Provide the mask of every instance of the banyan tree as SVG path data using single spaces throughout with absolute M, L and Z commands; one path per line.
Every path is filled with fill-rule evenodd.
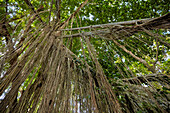
M 59 113 L 119 113 L 125 112 L 130 113 L 166 113 L 170 112 L 170 81 L 169 76 L 170 72 L 170 40 L 169 33 L 170 25 L 169 0 L 88 0 L 13 0 L 3 0 L 0 4 L 0 95 L 0 112 L 3 113 Z

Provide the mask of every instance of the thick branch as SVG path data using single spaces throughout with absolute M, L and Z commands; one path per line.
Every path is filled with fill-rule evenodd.
M 165 15 L 160 17 L 151 19 L 151 18 L 142 19 L 138 20 L 134 20 L 121 22 L 112 23 L 104 24 L 96 25 L 81 27 L 77 28 L 65 29 L 61 29 L 59 30 L 66 31 L 79 30 L 83 29 L 96 28 L 106 28 L 117 25 L 131 25 L 142 24 L 139 26 L 148 27 L 146 28 L 151 28 L 155 29 L 156 28 L 161 29 L 165 29 L 170 28 L 170 13 L 169 13 Z
M 170 27 L 170 13 L 167 14 L 160 17 L 154 18 L 153 19 L 148 21 L 145 23 L 139 26 L 143 26 L 145 28 L 160 29 L 169 29 Z
M 77 28 L 65 29 L 59 29 L 62 31 L 66 31 L 79 30 L 85 29 L 96 28 L 106 28 L 111 27 L 117 25 L 135 25 L 137 23 L 143 23 L 148 21 L 152 19 L 149 18 L 145 18 L 147 19 L 134 20 L 121 22 L 112 23 L 104 24 L 96 25 L 81 27 Z
M 121 22 L 105 24 L 89 26 L 82 27 L 69 29 L 59 29 L 62 31 L 69 31 L 76 30 L 96 28 L 111 28 L 111 29 L 110 33 L 109 31 L 101 31 L 103 30 L 99 31 L 102 32 L 105 34 L 116 33 L 119 37 L 119 38 L 127 36 L 131 36 L 139 31 L 145 31 L 145 32 L 149 30 L 154 29 L 160 28 L 163 29 L 170 28 L 170 24 L 169 20 L 170 21 L 168 17 L 169 17 L 170 13 L 168 13 L 168 14 L 161 17 L 156 18 L 152 19 L 133 20 L 131 21 Z M 77 33 L 77 34 L 62 36 L 65 37 L 78 37 L 82 34 Z M 170 44 L 161 40 L 162 39 L 158 38 L 159 41 L 164 44 L 168 47 L 170 46 Z M 84 35 L 92 35 L 97 33 L 88 32 L 85 32 L 87 33 L 84 33 Z M 122 26 L 122 25 L 136 25 L 135 26 Z M 153 35 L 151 34 L 147 32 L 149 35 Z M 136 23 L 139 24 L 139 26 L 138 24 L 137 26 Z M 144 24 L 140 24 L 138 23 L 142 23 Z M 157 25 L 156 23 L 157 21 Z M 97 34 L 98 33 L 99 33 L 98 31 Z

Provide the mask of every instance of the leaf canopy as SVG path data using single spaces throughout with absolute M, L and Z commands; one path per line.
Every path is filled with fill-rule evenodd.
M 170 25 L 169 0 L 76 0 L 23 0 L 1 0 L 0 5 L 0 79 L 0 112 L 57 112 L 104 112 L 117 113 L 126 112 L 130 113 L 151 112 L 169 112 L 169 99 L 170 95 L 169 86 L 170 81 L 169 77 L 170 53 L 169 49 L 170 45 L 170 37 L 169 33 Z

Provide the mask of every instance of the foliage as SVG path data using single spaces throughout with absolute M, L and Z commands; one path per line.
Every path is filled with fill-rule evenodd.
M 139 113 L 144 112 L 169 112 L 169 107 L 168 103 L 169 97 L 169 66 L 170 62 L 169 57 L 169 53 L 170 41 L 168 28 L 170 28 L 169 0 L 78 0 L 25 0 L 1 0 L 0 5 L 0 58 L 0 111 L 3 112 L 90 112 L 135 112 Z

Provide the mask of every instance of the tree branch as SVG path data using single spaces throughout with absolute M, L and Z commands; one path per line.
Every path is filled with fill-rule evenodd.
M 66 31 L 79 30 L 85 29 L 96 28 L 106 28 L 111 27 L 117 25 L 136 25 L 136 23 L 144 23 L 152 19 L 148 18 L 145 18 L 147 19 L 134 20 L 121 22 L 112 23 L 104 24 L 96 25 L 81 27 L 77 28 L 65 29 L 59 29 L 62 31 Z
M 143 59 L 135 55 L 130 51 L 125 48 L 126 47 L 120 44 L 114 39 L 111 37 L 113 41 L 118 47 L 122 48 L 125 52 L 129 54 L 134 58 L 144 64 L 148 69 L 149 70 L 154 73 L 155 73 L 155 69 L 151 66 L 149 66 L 149 64 Z
M 29 0 L 24 0 L 27 4 L 30 8 L 31 6 L 32 11 L 36 14 L 36 12 L 34 8 L 34 7 Z M 45 24 L 42 20 L 40 16 L 37 14 L 38 19 L 44 24 Z M 43 9 L 43 6 L 42 6 L 38 9 Z

